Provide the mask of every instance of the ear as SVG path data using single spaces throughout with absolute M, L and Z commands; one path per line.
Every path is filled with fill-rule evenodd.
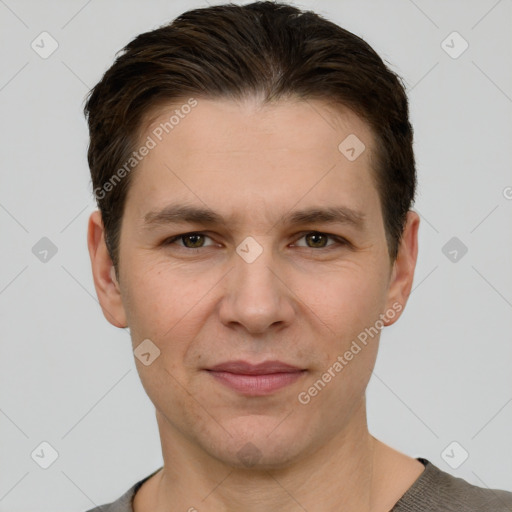
M 127 327 L 126 316 L 121 296 L 119 285 L 115 276 L 115 270 L 106 246 L 104 228 L 100 211 L 96 210 L 90 216 L 88 226 L 88 233 L 87 240 L 89 253 L 91 261 L 94 282 L 97 295 L 105 318 L 113 325 L 120 328 Z
M 407 213 L 406 223 L 399 248 L 398 254 L 393 266 L 392 272 L 390 278 L 386 306 L 386 311 L 392 310 L 398 313 L 391 318 L 385 320 L 384 323 L 387 326 L 396 322 L 404 309 L 411 292 L 417 258 L 418 248 L 418 231 L 420 220 L 419 215 L 415 212 L 411 210 Z

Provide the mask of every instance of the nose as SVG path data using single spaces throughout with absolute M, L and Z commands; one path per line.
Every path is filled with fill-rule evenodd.
M 233 255 L 233 270 L 227 274 L 225 284 L 225 293 L 219 311 L 222 322 L 227 326 L 240 325 L 250 334 L 262 334 L 272 328 L 277 329 L 291 324 L 295 314 L 294 301 L 294 295 L 290 287 L 284 266 L 280 265 L 271 248 L 263 243 L 263 237 L 258 237 L 257 242 L 253 239 L 246 245 L 241 244 Z

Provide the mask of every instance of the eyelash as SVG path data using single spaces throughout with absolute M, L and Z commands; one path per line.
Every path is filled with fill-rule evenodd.
M 350 243 L 345 239 L 336 235 L 328 233 L 316 231 L 308 231 L 302 233 L 302 236 L 298 240 L 303 238 L 309 234 L 314 234 L 323 235 L 330 239 L 335 241 L 337 243 L 321 247 L 316 248 L 314 247 L 302 247 L 303 249 L 320 250 L 328 250 L 336 245 L 341 246 L 350 246 Z M 169 245 L 173 245 L 179 240 L 188 236 L 197 235 L 202 235 L 206 237 L 212 239 L 206 233 L 200 232 L 188 232 L 168 238 L 161 243 L 165 246 Z M 203 247 L 191 248 L 184 246 L 177 246 L 181 249 L 189 250 L 190 251 L 202 249 L 209 247 L 210 246 Z

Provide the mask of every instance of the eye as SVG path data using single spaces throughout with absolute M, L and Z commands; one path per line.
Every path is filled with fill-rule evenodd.
M 193 232 L 175 236 L 168 239 L 163 242 L 164 245 L 176 245 L 176 242 L 180 241 L 183 242 L 183 245 L 177 244 L 181 247 L 192 249 L 197 249 L 203 247 L 205 247 L 204 242 L 205 239 L 211 239 L 203 233 Z
M 305 234 L 298 240 L 304 239 L 311 245 L 297 245 L 301 247 L 316 248 L 320 248 L 320 249 L 332 246 L 337 244 L 340 245 L 347 245 L 347 242 L 343 238 L 325 233 L 313 231 Z M 334 240 L 334 243 L 330 244 L 326 244 L 329 239 Z

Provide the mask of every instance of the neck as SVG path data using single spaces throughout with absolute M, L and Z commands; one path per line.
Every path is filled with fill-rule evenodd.
M 296 460 L 280 467 L 266 468 L 239 468 L 228 465 L 211 456 L 172 427 L 165 418 L 157 414 L 162 444 L 164 468 L 152 478 L 153 482 L 149 485 L 144 484 L 133 500 L 135 512 L 186 511 L 214 512 L 223 511 L 265 512 L 272 509 L 287 512 L 301 510 L 359 512 L 381 511 L 374 504 L 384 501 L 377 494 L 383 492 L 385 475 L 382 444 L 369 434 L 366 421 L 366 406 L 364 402 L 343 430 L 332 437 L 327 443 Z

